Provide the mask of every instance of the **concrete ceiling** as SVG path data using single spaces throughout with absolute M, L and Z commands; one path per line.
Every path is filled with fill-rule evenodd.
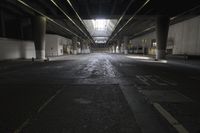
M 8 13 L 18 17 L 25 18 L 40 14 L 41 13 L 51 18 L 56 22 L 67 28 L 78 35 L 81 38 L 86 38 L 95 39 L 95 37 L 106 37 L 108 38 L 118 32 L 119 29 L 135 14 L 134 18 L 118 33 L 114 39 L 119 38 L 125 35 L 129 36 L 133 36 L 155 25 L 155 19 L 157 15 L 167 15 L 172 18 L 185 12 L 191 9 L 195 9 L 187 13 L 194 15 L 198 15 L 200 10 L 199 11 L 200 1 L 198 0 L 189 0 L 185 1 L 181 0 L 151 0 L 138 12 L 137 12 L 141 7 L 147 0 L 14 0 L 1 0 L 1 9 Z M 111 23 L 115 25 L 124 12 L 124 15 L 121 20 L 115 28 L 108 29 L 106 32 L 102 33 L 94 31 L 93 32 L 94 28 L 88 20 L 95 19 L 112 19 Z M 47 32 L 59 34 L 68 37 L 72 37 L 73 35 L 65 30 L 54 23 L 48 20 Z M 25 3 L 31 7 L 28 7 L 20 2 L 20 1 Z M 72 21 L 70 21 L 68 17 L 70 17 Z M 70 1 L 71 4 L 67 3 Z M 81 21 L 84 20 L 84 23 Z M 40 13 L 36 12 L 39 11 Z M 77 13 L 79 16 L 78 18 Z M 81 33 L 80 28 L 82 31 Z

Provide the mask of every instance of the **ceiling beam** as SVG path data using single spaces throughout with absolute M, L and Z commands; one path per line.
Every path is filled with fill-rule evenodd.
M 79 36 L 75 33 L 70 30 L 62 25 L 58 23 L 54 20 L 43 13 L 32 7 L 26 3 L 22 0 L 17 0 L 17 2 L 18 2 L 26 7 L 31 10 L 44 17 L 49 21 L 53 23 L 67 31 L 73 35 L 78 36 L 76 37 L 82 38 Z
M 68 3 L 75 13 L 79 20 L 82 24 L 87 32 L 89 33 L 87 30 L 86 26 L 82 19 L 79 15 L 78 13 L 73 6 L 70 1 L 71 0 L 67 0 Z M 92 43 L 94 43 L 94 41 L 90 34 L 89 35 L 91 36 L 86 35 L 87 37 L 91 42 Z
M 123 18 L 130 7 L 134 1 L 135 0 L 131 0 L 128 5 L 125 9 L 124 11 L 118 20 L 111 35 L 108 39 L 106 43 L 110 43 L 109 42 L 112 38 L 113 35 L 116 30 L 117 27 Z
M 122 26 L 121 27 L 112 37 L 111 36 L 109 40 L 115 39 L 114 38 L 118 33 L 122 31 L 122 30 L 129 22 L 133 20 L 140 11 L 152 0 L 147 0 L 136 12 L 132 15 L 130 19 L 129 18 L 127 22 L 126 20 L 126 23 Z
M 76 23 L 70 16 L 66 14 L 66 12 L 53 0 L 49 0 L 62 12 L 65 16 L 65 17 L 69 19 L 81 32 L 88 38 L 88 36 Z M 89 40 L 91 40 L 90 37 Z

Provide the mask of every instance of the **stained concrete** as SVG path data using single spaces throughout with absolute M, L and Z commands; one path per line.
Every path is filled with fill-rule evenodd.
M 200 121 L 199 114 L 200 110 L 199 85 L 200 73 L 199 69 L 195 69 L 184 66 L 173 64 L 175 65 L 159 62 L 152 62 L 147 59 L 146 60 L 130 58 L 124 55 L 95 53 L 93 54 L 78 55 L 52 58 L 50 62 L 26 62 L 16 61 L 2 64 L 5 68 L 7 63 L 10 69 L 0 70 L 0 87 L 1 85 L 0 102 L 1 107 L 0 114 L 0 132 L 4 133 L 17 131 L 17 128 L 19 132 L 44 132 L 53 133 L 58 132 L 62 133 L 77 132 L 119 132 L 154 133 L 152 132 L 173 133 L 177 131 L 155 110 L 150 99 L 154 99 L 178 120 L 187 129 L 191 132 L 196 132 L 200 131 Z M 150 97 L 141 92 L 148 92 L 150 91 L 162 94 L 167 91 L 175 92 L 192 100 L 192 101 L 173 101 L 168 100 L 163 101 L 153 95 Z M 165 99 L 170 99 L 170 94 L 167 98 Z M 177 97 L 173 94 L 175 100 Z

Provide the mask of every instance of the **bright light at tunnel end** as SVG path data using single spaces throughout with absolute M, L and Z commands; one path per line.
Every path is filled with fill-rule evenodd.
M 111 20 L 105 19 L 94 19 L 96 20 L 92 20 L 93 25 L 96 30 L 106 30 L 109 22 Z

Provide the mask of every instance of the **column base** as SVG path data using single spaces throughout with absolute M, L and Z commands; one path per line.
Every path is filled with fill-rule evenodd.
M 36 50 L 36 59 L 45 59 L 45 50 Z
M 77 50 L 73 50 L 73 54 L 76 55 L 77 55 Z
M 124 50 L 124 54 L 127 55 L 128 54 L 128 50 Z
M 120 50 L 121 55 L 122 53 L 123 55 L 123 51 L 124 52 L 122 48 Z
M 156 50 L 156 58 L 157 60 L 162 59 L 166 59 L 166 54 L 165 50 Z
M 112 49 L 110 49 L 109 52 L 112 53 Z

